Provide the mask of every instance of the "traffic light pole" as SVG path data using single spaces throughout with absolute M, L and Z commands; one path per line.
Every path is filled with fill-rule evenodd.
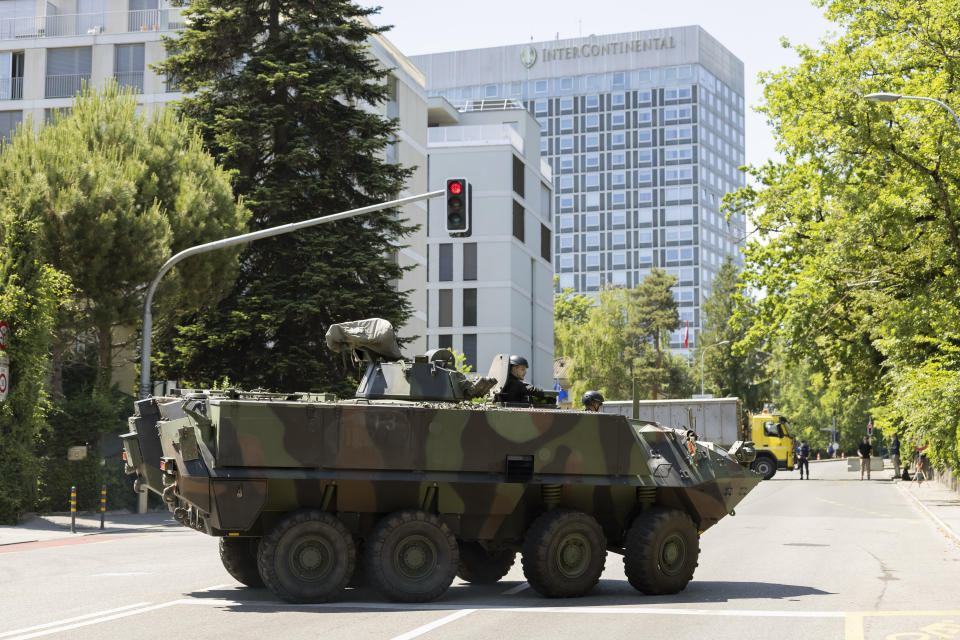
M 225 248 L 261 239 L 289 233 L 325 223 L 332 222 L 445 195 L 447 190 L 435 190 L 427 193 L 302 221 L 239 235 L 191 247 L 176 254 L 164 263 L 150 284 L 145 298 L 143 322 L 140 391 L 140 398 L 148 398 L 151 392 L 150 384 L 152 317 L 151 309 L 154 293 L 162 277 L 174 266 L 185 258 L 202 253 Z

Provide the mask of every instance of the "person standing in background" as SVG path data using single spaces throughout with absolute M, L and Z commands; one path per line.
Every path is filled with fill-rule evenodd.
M 870 480 L 870 458 L 872 451 L 872 446 L 869 442 L 867 437 L 863 436 L 862 442 L 858 447 L 858 455 L 860 459 L 860 467 L 861 479 L 863 481 L 864 471 L 866 471 L 867 480 Z
M 901 474 L 900 471 L 900 445 L 898 435 L 894 434 L 891 442 L 888 448 L 890 458 L 894 468 L 894 479 L 899 478 Z

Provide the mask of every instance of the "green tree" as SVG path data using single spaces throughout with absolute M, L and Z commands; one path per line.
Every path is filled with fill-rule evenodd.
M 742 399 L 745 409 L 755 412 L 760 411 L 769 399 L 769 377 L 764 369 L 767 357 L 762 350 L 748 346 L 740 351 L 736 346 L 744 339 L 754 318 L 753 301 L 743 292 L 743 288 L 738 282 L 737 271 L 731 260 L 727 257 L 711 284 L 711 294 L 702 303 L 702 315 L 703 327 L 693 354 L 697 363 L 703 356 L 703 385 L 719 397 L 734 396 Z M 741 321 L 735 325 L 730 322 L 738 305 L 741 309 Z
M 556 355 L 570 358 L 568 377 L 571 381 L 570 398 L 576 407 L 584 391 L 591 389 L 598 390 L 608 399 L 624 398 L 629 397 L 630 389 L 629 369 L 623 355 L 626 346 L 624 334 L 627 318 L 625 293 L 623 289 L 606 289 L 593 296 L 593 305 L 588 308 L 585 319 L 575 314 L 556 322 L 554 331 L 555 335 Z M 592 298 L 566 294 L 557 294 L 579 299 L 578 304 Z
M 45 417 L 49 407 L 49 398 L 44 384 L 48 374 L 48 356 L 56 323 L 58 307 L 68 287 L 68 279 L 44 262 L 44 243 L 41 225 L 10 206 L 10 202 L 0 196 L 0 319 L 8 323 L 10 331 L 5 340 L 10 369 L 8 395 L 0 404 L 0 524 L 16 524 L 21 514 L 32 509 L 36 498 L 38 464 L 34 452 L 35 440 L 45 428 Z M 0 162 L 9 148 L 3 145 L 0 149 Z
M 183 248 L 243 231 L 248 214 L 234 200 L 227 175 L 204 150 L 199 137 L 167 110 L 148 116 L 137 115 L 136 97 L 111 85 L 102 90 L 87 90 L 75 100 L 71 113 L 36 131 L 27 125 L 0 156 L 0 198 L 27 220 L 36 221 L 42 230 L 42 260 L 70 278 L 72 288 L 57 324 L 54 352 L 54 393 L 60 395 L 60 354 L 77 341 L 92 343 L 98 354 L 95 391 L 103 394 L 110 388 L 114 355 L 119 345 L 115 343 L 118 327 L 135 327 L 142 313 L 143 292 L 165 260 Z M 196 309 L 203 300 L 218 295 L 237 255 L 228 251 L 194 258 L 169 276 L 157 296 L 160 317 L 170 316 Z
M 730 208 L 750 212 L 760 237 L 747 246 L 746 283 L 764 293 L 744 344 L 776 344 L 791 366 L 803 363 L 840 391 L 869 399 L 886 429 L 905 430 L 910 439 L 937 441 L 930 451 L 935 462 L 950 463 L 960 450 L 957 427 L 933 416 L 949 415 L 950 383 L 959 370 L 952 350 L 959 344 L 960 296 L 960 211 L 956 202 L 960 187 L 960 132 L 946 111 L 923 102 L 870 103 L 862 96 L 875 92 L 928 96 L 955 103 L 960 75 L 960 35 L 954 18 L 960 10 L 960 0 L 915 3 L 903 0 L 838 0 L 819 2 L 840 28 L 840 35 L 816 48 L 797 47 L 800 64 L 762 75 L 766 102 L 761 109 L 773 126 L 784 159 L 751 170 L 755 183 L 727 200 Z M 924 398 L 935 402 L 932 412 L 919 409 Z
M 607 400 L 623 400 L 632 398 L 632 379 L 638 378 L 638 395 L 644 399 L 655 397 L 654 393 L 669 397 L 688 397 L 692 390 L 692 382 L 687 365 L 680 357 L 655 349 L 653 334 L 649 323 L 642 330 L 630 324 L 642 318 L 636 308 L 643 308 L 650 300 L 637 297 L 632 291 L 618 288 L 610 288 L 589 296 L 566 290 L 555 295 L 555 355 L 571 359 L 567 375 L 571 381 L 571 399 L 576 407 L 584 391 L 599 390 Z M 666 305 L 661 290 L 654 288 L 657 298 Z M 676 304 L 667 288 L 671 303 L 676 316 Z
M 624 337 L 626 344 L 625 355 L 630 363 L 632 376 L 649 379 L 652 399 L 659 398 L 661 385 L 665 379 L 664 350 L 669 350 L 670 332 L 680 327 L 677 303 L 671 290 L 677 283 L 676 277 L 668 274 L 663 269 L 653 268 L 640 285 L 628 291 L 629 299 L 627 310 L 628 320 Z M 645 356 L 652 347 L 653 360 Z
M 192 95 L 178 104 L 179 113 L 197 122 L 208 145 L 223 164 L 235 172 L 235 186 L 253 212 L 256 229 L 303 220 L 394 198 L 412 170 L 384 161 L 384 151 L 396 130 L 396 121 L 382 118 L 368 107 L 382 104 L 389 96 L 388 72 L 368 52 L 367 41 L 382 31 L 364 19 L 372 12 L 344 0 L 313 2 L 281 0 L 258 4 L 231 0 L 198 0 L 185 9 L 187 29 L 166 43 L 171 54 L 159 68 Z M 400 327 L 411 314 L 406 294 L 393 286 L 404 271 L 392 257 L 403 236 L 414 229 L 391 212 L 383 212 L 252 243 L 243 252 L 240 274 L 229 297 L 207 308 L 167 336 L 165 370 L 169 376 L 207 382 L 229 375 L 238 385 L 285 389 L 323 388 L 343 392 L 352 391 L 355 370 L 324 347 L 324 332 L 335 322 L 374 316 L 384 317 Z

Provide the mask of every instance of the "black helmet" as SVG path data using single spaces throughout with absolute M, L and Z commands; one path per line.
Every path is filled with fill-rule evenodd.
M 528 362 L 523 356 L 515 355 L 511 355 L 509 359 L 509 366 L 520 366 L 529 367 Z
M 582 397 L 582 404 L 587 405 L 591 403 L 603 403 L 604 399 L 601 393 L 595 390 L 591 390 L 584 393 Z

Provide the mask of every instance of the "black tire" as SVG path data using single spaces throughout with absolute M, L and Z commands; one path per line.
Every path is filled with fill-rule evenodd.
M 625 572 L 630 584 L 643 593 L 650 595 L 674 594 L 683 590 L 692 578 L 696 567 L 699 551 L 699 535 L 690 515 L 678 510 L 662 507 L 653 507 L 635 518 L 627 534 L 624 561 Z
M 474 584 L 492 584 L 497 582 L 507 574 L 514 563 L 516 555 L 515 551 L 508 549 L 499 549 L 491 551 L 483 547 L 480 543 L 473 541 L 459 541 L 459 563 L 457 574 L 462 580 Z
M 457 570 L 459 556 L 456 539 L 448 527 L 436 516 L 421 510 L 403 510 L 384 516 L 375 526 L 364 542 L 365 552 L 364 562 L 367 581 L 381 593 L 392 600 L 404 602 L 424 602 L 434 600 L 447 591 Z
M 554 509 L 543 514 L 535 520 L 528 530 L 522 546 L 522 563 L 524 574 L 532 588 L 546 597 L 577 597 L 588 593 L 597 582 L 604 569 L 606 554 L 606 540 L 602 529 L 596 519 L 586 513 L 569 509 Z
M 249 587 L 259 588 L 264 586 L 258 567 L 257 557 L 260 538 L 256 537 L 235 538 L 221 537 L 219 543 L 220 558 L 225 569 L 235 580 Z
M 341 593 L 352 576 L 355 565 L 355 550 L 352 537 L 343 524 L 332 514 L 313 509 L 305 509 L 293 513 L 281 520 L 268 535 L 262 538 L 259 547 L 258 562 L 260 574 L 264 583 L 270 591 L 283 600 L 300 603 L 315 603 L 328 601 Z
M 763 456 L 758 456 L 751 465 L 751 469 L 755 472 L 763 476 L 763 480 L 768 480 L 775 475 L 777 468 L 776 461 L 765 455 Z

